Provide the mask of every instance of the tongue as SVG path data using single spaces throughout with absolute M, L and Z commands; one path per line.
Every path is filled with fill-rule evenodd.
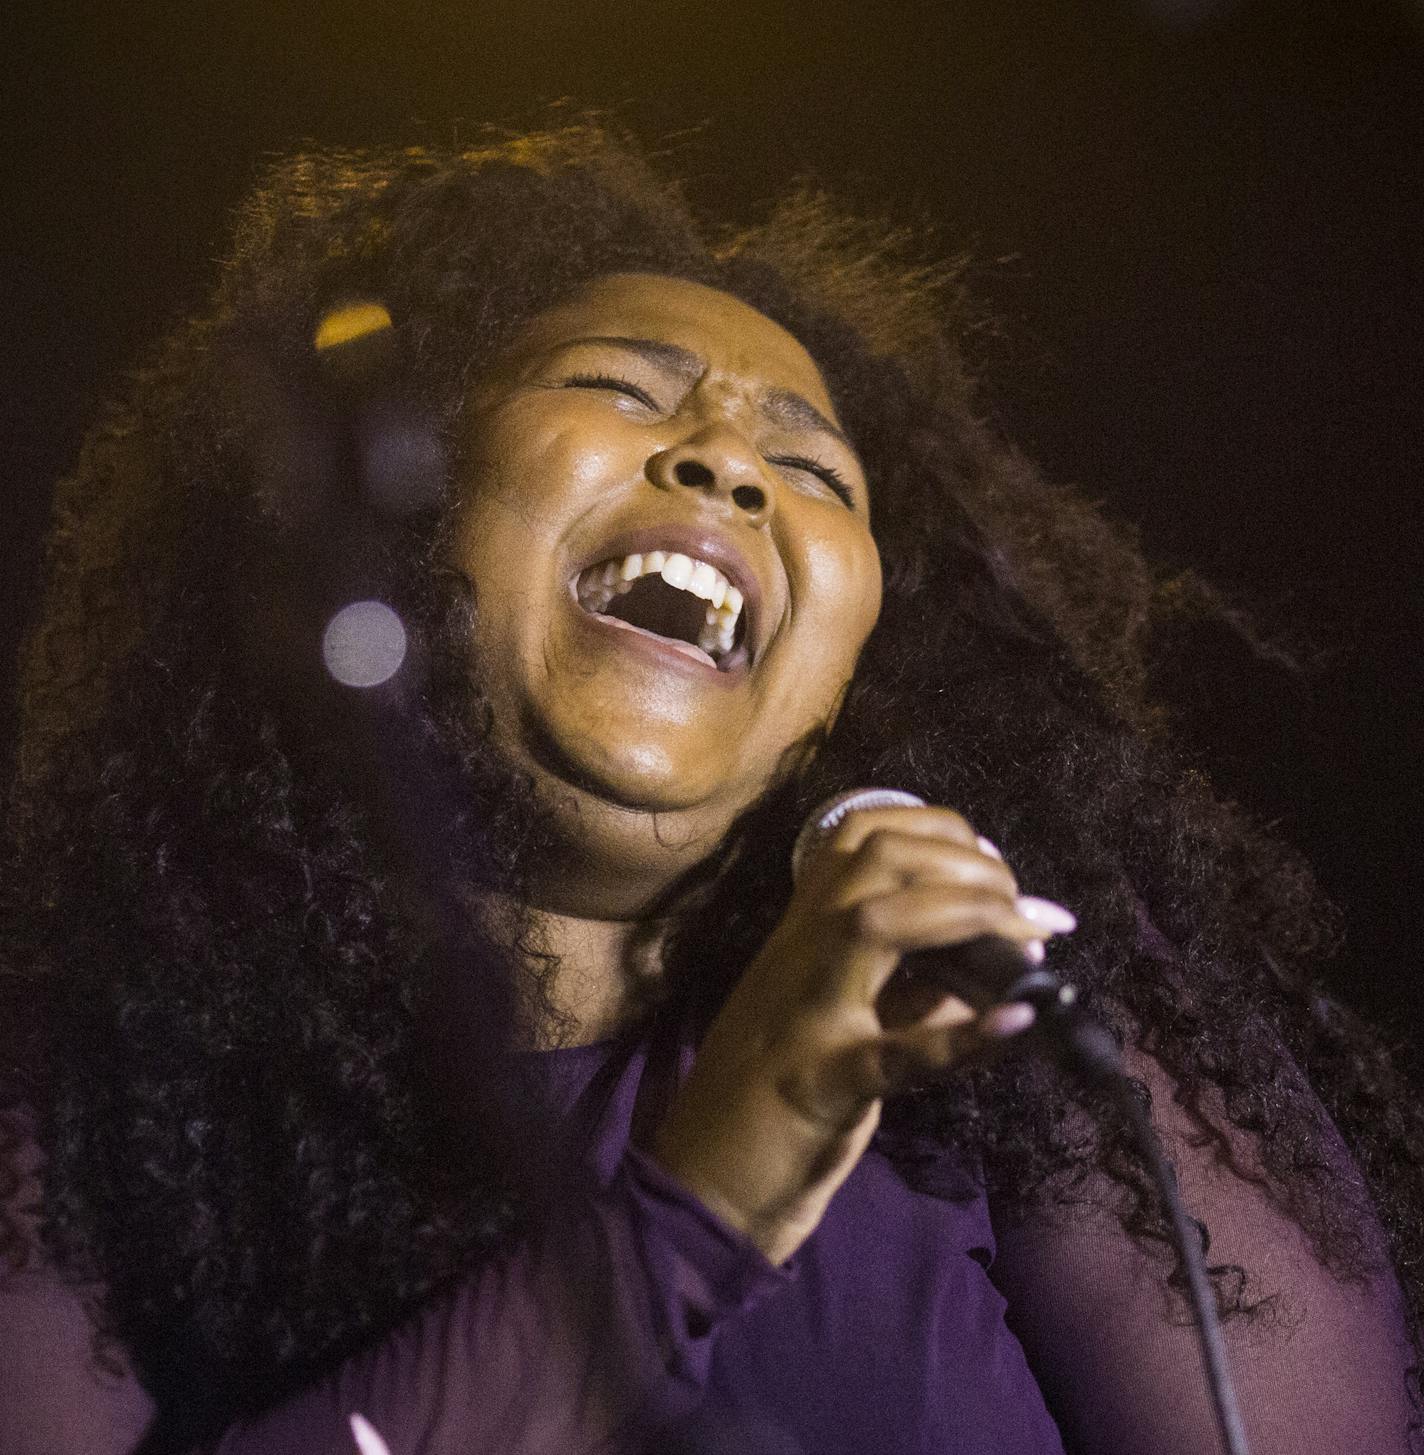
M 603 613 L 649 632 L 672 640 L 695 645 L 705 623 L 707 604 L 702 598 L 669 585 L 656 575 L 649 575 L 638 580 L 628 592 L 611 600 Z

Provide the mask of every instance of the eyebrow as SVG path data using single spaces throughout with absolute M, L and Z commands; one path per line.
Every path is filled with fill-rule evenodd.
M 665 341 L 627 336 L 583 336 L 565 342 L 562 347 L 581 345 L 616 347 L 636 354 L 658 367 L 687 378 L 695 377 L 704 367 L 703 359 L 690 350 Z M 848 436 L 808 400 L 799 394 L 783 388 L 769 388 L 758 396 L 759 407 L 765 415 L 783 427 L 815 430 L 827 434 L 853 453 L 855 449 Z
M 818 430 L 831 436 L 854 453 L 854 447 L 846 434 L 803 396 L 782 388 L 772 388 L 763 393 L 760 400 L 763 411 L 776 422 L 789 427 Z

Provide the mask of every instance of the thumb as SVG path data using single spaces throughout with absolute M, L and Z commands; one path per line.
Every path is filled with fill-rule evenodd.
M 896 1068 L 896 1086 L 909 1086 L 941 1073 L 965 1061 L 1002 1047 L 1008 1040 L 1028 1029 L 1035 1020 L 1034 1007 L 1021 1002 L 993 1006 L 978 1015 L 957 998 L 949 997 L 942 1005 L 914 1024 L 887 1033 L 883 1065 Z

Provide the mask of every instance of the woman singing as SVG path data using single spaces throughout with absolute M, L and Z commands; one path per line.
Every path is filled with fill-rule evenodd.
M 978 936 L 1007 938 L 1069 982 L 1119 1042 L 1201 1230 L 1254 1455 L 1391 1455 L 1414 1447 L 1424 1118 L 1374 1035 L 1318 988 L 1332 924 L 1299 860 L 1217 795 L 1171 738 L 1174 621 L 1231 622 L 1191 578 L 1163 579 L 1075 493 L 1048 484 L 976 415 L 945 277 L 896 262 L 882 235 L 802 196 L 737 235 L 704 222 L 624 144 L 588 125 L 456 151 L 306 153 L 275 167 L 245 208 L 213 305 L 156 348 L 96 426 L 58 499 L 45 600 L 23 655 L 21 738 L 7 806 L 0 1125 L 0 1447 L 9 1455 L 187 1451 L 469 1455 L 625 1451 L 824 1455 L 1210 1455 L 1217 1438 L 1167 1222 L 1120 1114 L 1029 1047 L 1031 1008 L 957 996 L 924 967 Z M 908 790 L 929 805 L 862 808 L 790 860 L 805 815 L 828 796 L 866 784 Z

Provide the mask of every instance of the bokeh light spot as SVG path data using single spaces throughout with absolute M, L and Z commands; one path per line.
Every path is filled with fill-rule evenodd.
M 392 326 L 391 316 L 385 306 L 375 301 L 365 300 L 343 305 L 328 312 L 319 323 L 314 336 L 314 347 L 320 351 L 343 344 Z
M 332 617 L 323 633 L 322 654 L 326 668 L 334 679 L 349 687 L 370 688 L 389 680 L 401 667 L 407 651 L 407 637 L 403 624 L 395 611 L 380 601 L 365 600 L 347 604 Z
M 445 462 L 443 450 L 433 431 L 418 421 L 398 418 L 373 419 L 363 441 L 363 473 L 367 494 L 374 505 L 384 513 L 404 517 L 429 509 L 439 502 L 445 483 Z

